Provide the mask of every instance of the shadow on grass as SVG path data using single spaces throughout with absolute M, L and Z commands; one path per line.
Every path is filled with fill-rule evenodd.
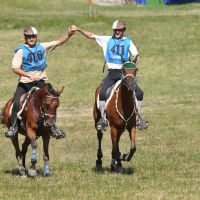
M 7 174 L 14 176 L 21 176 L 18 169 L 12 169 L 10 170 L 3 170 L 4 173 Z M 43 173 L 43 169 L 42 168 L 40 169 L 35 170 L 37 171 L 37 175 L 34 177 L 45 177 L 45 178 L 50 176 L 52 175 L 46 176 L 44 176 Z M 35 178 L 28 175 L 28 170 L 26 170 L 26 176 L 30 178 Z
M 14 169 L 10 170 L 4 170 L 2 171 L 6 174 L 14 175 L 12 176 L 20 175 L 19 172 L 19 170 L 17 169 Z
M 134 173 L 134 168 L 130 167 L 126 168 L 125 169 L 124 167 L 122 172 L 116 172 L 112 170 L 110 169 L 112 168 L 106 167 L 98 167 L 100 168 L 93 167 L 92 170 L 97 173 L 99 174 L 110 173 L 116 173 L 124 175 L 133 175 Z

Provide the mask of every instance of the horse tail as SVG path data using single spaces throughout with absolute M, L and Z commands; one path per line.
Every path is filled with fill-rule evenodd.
M 10 113 L 10 109 L 12 105 L 13 99 L 15 98 L 12 97 L 1 110 L 0 113 L 0 124 L 7 125 L 9 124 Z
M 95 100 L 93 110 L 93 117 L 96 123 L 97 123 L 98 119 L 99 121 L 100 113 L 98 109 L 97 103 L 98 99 L 97 99 L 99 92 L 101 86 L 99 86 L 96 88 L 95 95 Z

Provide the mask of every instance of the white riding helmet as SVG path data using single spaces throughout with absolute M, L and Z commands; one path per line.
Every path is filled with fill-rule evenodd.
M 119 20 L 117 20 L 113 22 L 112 28 L 113 30 L 118 29 L 125 29 L 126 31 L 126 27 L 125 23 Z
M 23 34 L 24 32 L 25 37 L 27 35 L 37 35 L 37 33 L 38 33 L 36 28 L 31 26 L 32 27 L 29 27 L 25 28 Z

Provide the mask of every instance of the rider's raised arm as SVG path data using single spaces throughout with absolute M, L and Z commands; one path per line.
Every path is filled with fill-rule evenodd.
M 57 47 L 63 44 L 68 40 L 70 39 L 70 38 L 74 33 L 75 32 L 71 32 L 69 28 L 68 31 L 68 33 L 67 33 L 61 37 L 56 41 L 46 42 L 40 44 L 43 46 L 47 53 L 51 52 L 53 50 Z
M 54 48 L 56 48 L 56 47 L 61 45 L 67 41 L 74 33 L 69 30 L 68 31 L 64 36 L 63 36 L 58 39 L 58 43 L 56 44 Z
M 91 32 L 87 31 L 75 26 L 76 25 L 74 25 L 70 27 L 70 30 L 73 32 L 77 32 L 78 31 L 79 32 L 87 38 L 91 39 L 95 39 L 95 34 Z

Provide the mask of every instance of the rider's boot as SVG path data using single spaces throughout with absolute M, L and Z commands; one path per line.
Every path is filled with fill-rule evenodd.
M 136 128 L 140 129 L 140 130 L 148 128 L 149 124 L 148 125 L 148 121 L 147 121 L 143 118 L 142 118 L 140 114 L 142 109 L 142 101 L 137 101 L 137 105 L 138 111 L 136 118 Z
M 18 131 L 17 120 L 14 120 L 14 121 L 11 126 L 10 126 L 8 130 L 5 134 L 5 136 L 9 138 L 13 138 L 17 133 Z
M 148 125 L 148 121 L 145 120 L 145 119 L 140 116 L 140 114 L 137 114 L 136 119 L 136 128 L 140 129 L 140 130 L 148 128 L 149 124 Z
M 60 139 L 65 137 L 66 135 L 64 131 L 60 129 L 55 125 L 54 125 L 52 126 L 51 127 L 51 136 L 57 138 L 55 139 Z
M 108 121 L 106 117 L 105 105 L 105 101 L 99 101 L 99 107 L 101 114 L 101 119 L 98 121 L 96 126 L 97 130 L 102 130 L 100 131 L 104 130 L 105 132 L 106 128 L 107 126 L 108 128 Z

